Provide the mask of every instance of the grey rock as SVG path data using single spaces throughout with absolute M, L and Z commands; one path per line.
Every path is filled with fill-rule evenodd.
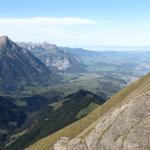
M 81 60 L 78 56 L 67 51 L 66 48 L 62 47 L 59 47 L 53 44 L 52 44 L 45 42 L 43 43 L 17 43 L 21 46 L 29 50 L 30 51 L 38 58 L 50 69 L 54 69 L 55 71 L 62 72 L 84 72 L 85 70 L 85 66 Z
M 68 141 L 67 141 L 65 145 L 63 143 L 63 146 L 64 150 L 149 150 L 150 148 L 150 93 L 148 90 L 147 92 L 139 93 L 140 94 L 135 94 L 129 97 L 121 104 L 120 104 L 115 108 L 110 111 L 92 125 L 89 130 L 83 134 L 82 134 L 75 138 Z M 58 141 L 54 146 L 54 150 L 62 150 L 60 141 Z M 58 145 L 59 142 L 59 147 Z

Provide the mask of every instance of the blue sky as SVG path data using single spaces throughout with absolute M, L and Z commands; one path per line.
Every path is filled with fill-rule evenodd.
M 28 0 L 24 1 L 16 0 L 11 1 L 9 0 L 0 0 L 0 35 L 8 35 L 13 39 L 17 41 L 28 41 L 39 42 L 46 41 L 60 45 L 64 46 L 81 47 L 114 46 L 118 45 L 121 46 L 143 46 L 150 45 L 150 1 L 148 0 L 71 0 Z

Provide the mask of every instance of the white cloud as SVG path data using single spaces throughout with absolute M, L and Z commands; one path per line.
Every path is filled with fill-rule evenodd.
M 93 20 L 88 19 L 84 18 L 75 18 L 71 17 L 57 18 L 41 17 L 35 17 L 33 18 L 14 18 L 0 19 L 0 24 L 10 25 L 19 24 L 28 24 L 28 25 L 32 24 L 39 25 L 39 24 L 43 25 L 41 24 L 46 25 L 44 24 L 49 25 L 74 25 L 89 24 L 95 24 L 97 23 Z
M 149 45 L 150 41 L 150 32 L 149 25 L 142 25 L 135 27 L 134 25 L 126 26 L 126 24 L 120 24 L 113 22 L 105 20 L 92 20 L 85 18 L 72 18 L 70 17 L 60 18 L 38 17 L 33 18 L 0 18 L 0 35 L 7 35 L 15 41 L 24 41 L 41 42 L 45 41 L 56 44 L 62 46 L 73 46 L 75 47 L 79 45 L 106 45 L 110 46 L 113 45 Z
M 80 36 L 81 30 L 87 27 L 91 27 L 97 24 L 97 22 L 96 21 L 85 18 L 69 17 L 60 18 L 40 17 L 35 17 L 33 18 L 0 18 L 0 35 L 7 35 L 11 38 L 16 41 L 28 41 L 39 42 L 46 41 L 58 44 L 65 44 L 66 42 L 70 43 L 74 43 L 73 39 L 72 41 L 68 40 L 71 39 L 77 35 L 75 35 L 77 30 L 79 34 L 78 36 Z

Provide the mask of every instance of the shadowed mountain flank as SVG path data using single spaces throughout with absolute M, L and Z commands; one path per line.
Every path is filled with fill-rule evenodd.
M 18 91 L 16 90 L 22 90 L 27 86 L 35 86 L 33 87 L 40 86 L 45 86 L 49 84 L 54 82 L 54 76 L 52 72 L 48 70 L 46 66 L 30 52 L 24 48 L 23 48 L 19 46 L 8 38 L 7 36 L 1 36 L 0 39 L 0 91 L 2 91 L 6 93 Z

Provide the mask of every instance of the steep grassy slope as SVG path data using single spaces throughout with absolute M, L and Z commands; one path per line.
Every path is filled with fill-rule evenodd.
M 100 119 L 113 110 L 117 107 L 119 107 L 122 103 L 126 102 L 135 97 L 135 96 L 147 91 L 150 90 L 150 81 L 149 83 L 150 74 L 148 74 L 142 78 L 131 85 L 125 88 L 117 94 L 110 99 L 104 104 L 95 110 L 90 114 L 82 119 L 78 121 L 51 135 L 47 137 L 42 139 L 34 144 L 28 148 L 26 149 L 29 150 L 48 150 L 53 149 L 53 144 L 57 141 L 62 137 L 66 137 L 73 138 L 79 135 L 80 134 L 81 139 L 89 133 L 94 128 L 96 124 L 98 119 L 100 120 Z M 84 132 L 81 131 L 85 130 L 84 131 Z

